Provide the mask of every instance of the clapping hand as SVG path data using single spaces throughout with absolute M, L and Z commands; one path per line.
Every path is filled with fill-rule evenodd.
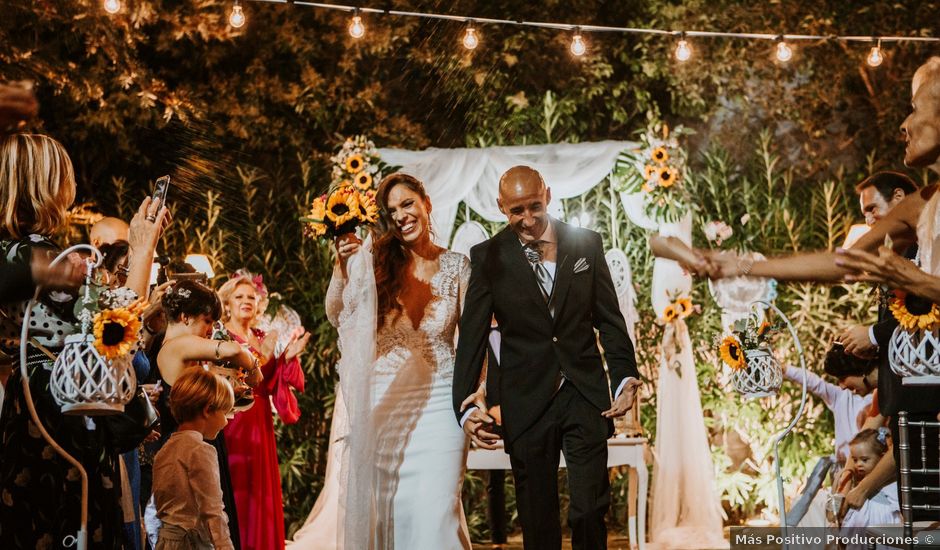
M 296 327 L 293 332 L 290 341 L 285 349 L 284 358 L 287 361 L 291 361 L 299 356 L 304 350 L 311 336 L 311 334 L 303 329 L 303 327 Z
M 259 352 L 266 363 L 274 354 L 279 336 L 278 331 L 275 329 L 267 333 L 261 343 Z
M 836 265 L 848 269 L 851 273 L 845 276 L 845 281 L 856 282 L 869 282 L 907 290 L 921 281 L 924 273 L 910 261 L 897 254 L 891 249 L 885 246 L 880 246 L 877 255 L 858 249 L 840 249 L 836 251 L 839 256 L 836 260 Z

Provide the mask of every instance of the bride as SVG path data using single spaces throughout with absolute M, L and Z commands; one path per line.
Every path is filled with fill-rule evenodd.
M 460 254 L 446 250 L 432 243 L 430 221 L 431 203 L 420 180 L 400 172 L 385 178 L 379 186 L 376 198 L 388 229 L 375 240 L 371 253 L 352 233 L 337 239 L 337 261 L 327 296 L 327 316 L 339 328 L 340 364 L 340 387 L 345 405 L 345 436 L 339 443 L 340 456 L 337 547 L 349 549 L 412 549 L 469 550 L 471 546 L 460 496 L 467 450 L 465 435 L 453 419 L 451 404 L 455 333 L 470 271 L 469 260 Z M 309 524 L 290 548 L 304 548 L 318 537 Z

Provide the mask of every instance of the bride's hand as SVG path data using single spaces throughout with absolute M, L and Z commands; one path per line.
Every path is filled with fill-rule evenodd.
M 481 384 L 480 388 L 474 393 L 468 396 L 461 404 L 461 411 L 465 411 L 469 406 L 474 406 L 483 411 L 487 411 L 488 408 L 485 397 L 486 397 L 485 386 Z
M 347 233 L 336 238 L 334 242 L 337 254 L 337 261 L 345 278 L 346 275 L 346 267 L 348 259 L 360 249 L 362 241 L 353 233 Z

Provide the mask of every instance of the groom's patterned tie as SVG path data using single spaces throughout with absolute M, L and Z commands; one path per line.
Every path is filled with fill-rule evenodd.
M 527 259 L 533 267 L 536 276 L 543 294 L 543 298 L 548 302 L 550 301 L 553 289 L 553 279 L 542 262 L 542 245 L 545 241 L 535 241 L 524 246 L 524 251 Z

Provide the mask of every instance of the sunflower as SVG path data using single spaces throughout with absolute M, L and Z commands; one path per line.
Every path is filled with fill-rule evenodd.
M 378 214 L 379 214 L 374 192 L 370 190 L 370 191 L 361 192 L 359 195 L 359 205 L 360 209 L 359 218 L 363 223 L 376 223 L 378 220 Z
M 654 149 L 651 156 L 654 161 L 662 165 L 669 159 L 669 155 L 665 147 L 658 147 Z
M 658 182 L 662 187 L 667 188 L 671 186 L 675 183 L 678 174 L 675 168 L 664 166 L 658 169 Z
M 650 193 L 658 186 L 656 182 L 651 180 L 647 180 L 649 181 L 643 183 L 642 188 L 643 192 Z
M 318 237 L 322 236 L 326 234 L 328 228 L 324 223 L 316 222 L 310 222 L 304 225 L 304 232 L 310 237 Z
M 308 217 L 309 218 L 316 221 L 321 222 L 326 218 L 326 195 L 315 198 L 313 202 Z
M 644 172 L 644 179 L 649 181 L 653 179 L 657 176 L 657 168 L 652 165 L 645 165 Z
M 675 320 L 679 317 L 680 313 L 679 309 L 674 304 L 670 304 L 664 309 L 663 314 L 663 318 L 666 323 L 669 323 Z
M 677 300 L 675 306 L 678 311 L 679 317 L 683 319 L 691 315 L 693 311 L 693 304 L 690 298 L 684 297 Z
M 362 156 L 358 154 L 350 156 L 346 160 L 345 165 L 348 172 L 353 174 L 357 173 L 362 170 L 365 164 L 364 160 Z
M 356 218 L 359 211 L 358 197 L 358 193 L 350 187 L 346 186 L 334 191 L 329 198 L 326 209 L 326 216 L 337 228 L 348 222 Z
M 101 310 L 95 317 L 94 324 L 95 348 L 106 358 L 111 360 L 127 354 L 138 339 L 138 334 L 141 328 L 141 322 L 139 316 L 133 312 L 131 307 Z
M 726 336 L 723 340 L 720 347 L 720 353 L 722 361 L 731 368 L 735 370 L 740 370 L 746 368 L 746 362 L 739 340 L 733 336 Z
M 357 188 L 364 191 L 371 189 L 373 181 L 372 175 L 367 172 L 363 170 L 354 176 L 353 180 Z
M 901 290 L 895 290 L 889 306 L 891 312 L 902 327 L 909 331 L 918 330 L 932 330 L 940 327 L 940 307 L 924 299 Z

